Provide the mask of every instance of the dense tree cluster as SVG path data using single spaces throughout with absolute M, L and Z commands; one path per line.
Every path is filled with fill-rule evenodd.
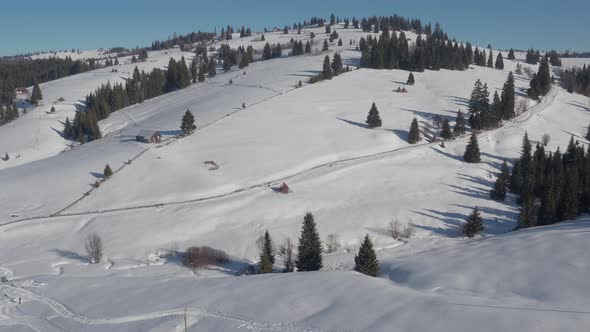
M 574 92 L 590 96 L 590 68 L 585 65 L 581 68 L 577 68 L 569 69 L 562 71 L 560 79 L 562 85 L 568 92 L 572 93 Z
M 478 79 L 475 84 L 470 97 L 468 108 L 470 125 L 473 130 L 478 130 L 494 128 L 500 125 L 502 120 L 507 120 L 515 117 L 515 96 L 514 75 L 510 72 L 501 92 L 501 97 L 496 91 L 490 104 L 488 87 Z
M 540 53 L 538 50 L 536 51 L 532 49 L 529 49 L 526 53 L 525 58 L 525 62 L 529 64 L 536 64 L 540 61 L 541 57 Z
M 551 90 L 552 80 L 549 67 L 548 59 L 547 57 L 543 57 L 540 62 L 538 72 L 533 75 L 530 82 L 530 87 L 527 92 L 529 97 L 533 99 L 537 99 L 545 95 Z
M 590 149 L 586 150 L 572 137 L 566 150 L 563 154 L 559 149 L 552 153 L 546 153 L 543 145 L 537 144 L 534 153 L 530 141 L 526 133 L 523 139 L 521 155 L 519 159 L 515 160 L 509 180 L 508 187 L 512 193 L 518 195 L 518 202 L 521 206 L 521 210 L 518 227 L 523 228 L 541 225 L 547 225 L 566 220 L 570 220 L 587 211 L 590 206 Z
M 183 35 L 178 36 L 175 34 L 170 38 L 164 41 L 157 40 L 153 42 L 152 41 L 151 50 L 158 50 L 169 49 L 176 45 L 192 44 L 205 41 L 210 41 L 215 37 L 215 33 L 209 32 L 199 32 L 193 32 Z
M 27 87 L 36 83 L 38 84 L 80 73 L 93 69 L 88 63 L 80 60 L 74 61 L 68 57 L 64 59 L 54 58 L 32 60 L 21 58 L 0 60 L 0 105 L 6 106 L 12 102 L 15 97 L 15 89 L 21 87 Z

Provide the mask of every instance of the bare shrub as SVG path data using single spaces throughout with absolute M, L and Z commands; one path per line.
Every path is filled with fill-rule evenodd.
M 438 114 L 433 117 L 433 126 L 438 129 L 439 128 L 441 127 L 443 122 L 443 118 L 439 115 Z
M 530 67 L 526 66 L 524 68 L 523 66 L 523 71 L 525 75 L 529 78 L 531 78 L 533 75 L 533 71 Z
M 85 244 L 85 248 L 87 253 L 89 257 L 90 263 L 93 264 L 99 263 L 102 257 L 103 250 L 102 241 L 99 235 L 95 233 L 88 235 Z
M 188 248 L 185 253 L 183 259 L 183 264 L 188 267 L 192 269 L 196 269 L 202 267 L 224 263 L 229 260 L 229 256 L 224 252 L 207 246 L 197 247 L 192 246 Z
M 516 106 L 516 111 L 517 115 L 519 115 L 527 111 L 528 109 L 528 102 L 526 99 L 522 98 L 520 98 Z
M 549 144 L 551 137 L 549 134 L 545 133 L 542 137 L 542 143 L 545 147 Z
M 398 239 L 402 236 L 400 236 L 400 232 L 401 228 L 398 220 L 390 221 L 387 227 L 387 233 L 394 239 Z
M 283 265 L 284 267 L 283 272 L 293 272 L 294 268 L 293 255 L 293 250 L 294 246 L 290 238 L 286 238 L 279 248 L 278 252 L 279 256 L 281 256 L 283 260 Z
M 406 223 L 403 229 L 402 235 L 404 238 L 408 238 L 412 237 L 415 233 L 415 228 L 413 224 L 411 223 Z
M 326 252 L 328 253 L 332 253 L 338 251 L 341 247 L 342 246 L 339 240 L 339 238 L 337 234 L 332 233 L 328 235 L 325 242 L 326 248 Z

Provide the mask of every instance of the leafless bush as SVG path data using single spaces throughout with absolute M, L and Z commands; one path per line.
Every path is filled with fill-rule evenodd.
M 415 233 L 415 226 L 411 223 L 402 224 L 397 220 L 390 222 L 387 227 L 387 233 L 394 239 L 408 238 L 412 237 Z
M 281 256 L 283 260 L 284 269 L 283 272 L 293 272 L 294 268 L 293 255 L 293 250 L 294 246 L 290 238 L 287 238 L 279 248 L 278 252 L 279 256 Z
M 415 233 L 415 228 L 413 224 L 412 223 L 409 223 L 405 224 L 402 234 L 404 238 L 408 238 L 412 237 Z
M 545 133 L 542 137 L 542 143 L 545 147 L 549 144 L 551 137 L 549 134 Z
M 394 220 L 396 221 L 392 221 L 388 224 L 387 229 L 388 234 L 394 239 L 398 239 L 401 237 L 400 234 L 400 230 L 401 228 L 398 220 Z
M 533 75 L 533 71 L 530 67 L 526 66 L 524 68 L 523 66 L 523 71 L 525 75 L 529 78 L 531 78 Z
M 442 126 L 443 120 L 441 116 L 437 114 L 433 118 L 433 126 L 436 128 L 440 128 Z
M 337 251 L 341 248 L 341 244 L 339 240 L 339 238 L 337 234 L 332 233 L 328 235 L 325 242 L 326 246 L 326 252 L 328 253 L 332 253 Z
M 528 101 L 524 98 L 520 98 L 516 106 L 516 111 L 517 115 L 519 115 L 527 111 L 528 109 Z
M 103 248 L 101 239 L 99 235 L 95 233 L 88 235 L 85 244 L 85 248 L 87 252 L 91 264 L 99 263 L 102 257 Z
M 227 262 L 229 259 L 228 255 L 224 252 L 210 247 L 205 246 L 201 247 L 193 247 L 188 248 L 184 254 L 183 263 L 186 266 L 192 269 L 196 269 L 204 266 L 219 264 Z

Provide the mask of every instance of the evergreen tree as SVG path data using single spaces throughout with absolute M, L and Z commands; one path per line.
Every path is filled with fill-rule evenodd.
M 324 59 L 322 74 L 324 79 L 331 79 L 333 76 L 332 68 L 330 63 L 330 59 L 328 55 L 326 55 Z
M 487 63 L 487 67 L 492 68 L 493 68 L 493 63 L 494 65 L 493 58 L 493 53 L 491 49 L 489 49 L 489 57 Z
M 196 129 L 195 120 L 193 115 L 188 108 L 182 118 L 180 128 L 184 134 L 184 135 L 188 135 L 189 134 Z
M 299 239 L 297 258 L 295 264 L 298 271 L 316 271 L 322 268 L 322 246 L 319 234 L 316 229 L 316 224 L 313 215 L 309 212 L 304 216 L 301 235 Z
M 484 229 L 483 220 L 478 207 L 475 207 L 472 212 L 467 218 L 465 223 L 462 228 L 464 235 L 471 238 L 481 233 Z
M 268 230 L 265 231 L 263 245 L 261 256 L 267 256 L 271 264 L 275 264 L 275 253 L 270 235 L 269 234 Z
M 415 80 L 414 76 L 412 72 L 410 72 L 410 73 L 407 80 L 407 84 L 409 85 L 413 85 L 415 84 Z
M 33 87 L 32 93 L 30 99 L 31 103 L 35 105 L 38 105 L 39 101 L 43 99 L 42 93 L 38 83 L 35 83 Z
M 106 178 L 110 178 L 113 174 L 113 172 L 109 164 L 106 164 L 106 165 L 103 171 L 103 176 Z
M 479 163 L 480 161 L 480 152 L 476 133 L 474 132 L 473 132 L 470 138 L 470 140 L 466 148 L 464 155 L 464 161 L 468 163 Z
M 540 97 L 546 95 L 550 91 L 552 82 L 548 61 L 545 56 L 541 61 L 539 68 L 537 73 L 533 75 L 530 82 L 530 86 L 527 92 L 529 96 L 533 99 L 537 99 Z
M 490 193 L 491 198 L 495 200 L 502 201 L 504 201 L 506 197 L 507 193 L 507 185 L 503 176 L 499 176 L 496 180 L 496 181 L 493 188 Z
M 338 44 L 338 46 L 343 46 L 343 44 L 342 39 L 339 39 Z
M 522 205 L 517 226 L 516 229 L 532 227 L 536 226 L 537 222 L 537 218 L 535 208 L 534 201 L 531 197 L 522 202 Z
M 501 97 L 502 101 L 502 118 L 505 120 L 509 120 L 515 116 L 515 85 L 513 73 L 509 72 L 507 80 L 504 84 Z
M 354 270 L 361 273 L 374 277 L 376 277 L 379 272 L 379 262 L 374 251 L 372 242 L 367 234 L 364 239 L 359 249 L 358 255 L 355 256 L 355 266 Z
M 495 68 L 498 69 L 504 69 L 503 57 L 501 52 L 498 52 L 498 54 L 495 63 Z
M 448 119 L 445 119 L 442 125 L 441 135 L 440 136 L 444 139 L 450 139 L 453 137 L 453 133 L 452 133 L 450 124 Z
M 567 168 L 565 174 L 566 174 L 565 183 L 559 204 L 558 208 L 559 218 L 561 220 L 571 220 L 578 216 L 579 210 L 579 190 L 578 186 L 579 178 L 577 168 L 578 167 L 572 166 Z
M 341 57 L 339 53 L 335 53 L 333 57 L 333 60 L 331 66 L 333 73 L 335 76 L 338 75 L 343 72 L 344 69 Z
M 511 48 L 509 51 L 508 55 L 508 59 L 511 60 L 515 60 L 515 56 L 514 49 Z
M 273 265 L 270 261 L 268 256 L 262 255 L 260 257 L 259 273 L 263 274 L 272 273 L 273 271 Z
M 456 121 L 453 130 L 454 135 L 457 136 L 462 135 L 464 134 L 466 130 L 465 119 L 460 109 L 457 114 Z
M 322 51 L 328 51 L 329 49 L 328 42 L 325 38 L 324 40 L 323 47 L 322 46 Z
M 216 76 L 216 63 L 214 58 L 212 57 L 211 57 L 208 63 L 209 64 L 208 69 L 208 77 L 211 78 Z
M 420 132 L 418 122 L 416 118 L 414 118 L 411 123 L 409 133 L 408 141 L 410 144 L 414 144 L 419 142 L 420 140 Z
M 368 114 L 366 121 L 367 126 L 372 129 L 377 127 L 381 127 L 382 123 L 378 110 L 374 102 L 373 103 Z
M 309 41 L 307 41 L 305 47 L 305 53 L 311 53 L 311 45 Z

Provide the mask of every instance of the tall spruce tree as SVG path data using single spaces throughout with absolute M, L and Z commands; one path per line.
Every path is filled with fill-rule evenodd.
M 316 224 L 313 215 L 309 212 L 304 216 L 301 234 L 299 240 L 297 258 L 295 264 L 298 271 L 316 271 L 322 268 L 322 246 L 319 234 L 316 228 Z
M 355 265 L 354 270 L 361 273 L 374 277 L 376 277 L 379 272 L 379 262 L 374 251 L 372 242 L 367 234 L 362 242 L 358 253 L 355 257 Z
M 187 109 L 182 118 L 180 128 L 184 134 L 184 135 L 188 135 L 189 134 L 196 129 L 195 121 L 194 117 L 192 113 L 189 109 Z
M 518 229 L 523 228 L 527 228 L 536 226 L 537 222 L 537 216 L 535 204 L 533 198 L 528 198 L 522 202 L 521 211 L 520 211 L 518 223 L 516 228 Z
M 476 206 L 466 220 L 466 223 L 462 227 L 463 234 L 467 237 L 473 237 L 479 234 L 484 230 L 483 219 L 480 212 L 478 207 Z
M 487 63 L 487 67 L 492 68 L 493 68 L 493 63 L 494 65 L 493 58 L 493 53 L 491 49 L 489 49 L 489 55 Z
M 35 83 L 33 86 L 32 93 L 30 99 L 31 103 L 35 105 L 38 105 L 39 101 L 43 99 L 42 93 L 38 83 Z
M 453 130 L 453 134 L 456 136 L 463 135 L 466 131 L 466 126 L 465 119 L 463 114 L 460 109 L 458 112 Z
M 322 75 L 324 79 L 331 79 L 333 76 L 332 68 L 330 63 L 330 59 L 328 55 L 326 55 L 324 59 L 323 67 L 322 71 Z
M 515 56 L 514 49 L 511 48 L 509 51 L 508 55 L 508 59 L 511 60 L 515 60 Z
M 505 120 L 509 120 L 515 116 L 515 84 L 513 72 L 509 72 L 507 79 L 503 87 L 501 96 L 502 102 L 502 118 Z
M 495 68 L 498 69 L 504 69 L 504 65 L 502 53 L 500 52 L 499 51 L 495 62 Z
M 381 127 L 382 123 L 378 110 L 374 102 L 373 102 L 369 112 L 367 116 L 366 123 L 368 127 L 372 129 L 374 128 Z
M 472 132 L 469 143 L 467 144 L 466 149 L 464 155 L 464 161 L 468 163 L 479 163 L 480 161 L 480 152 L 476 133 Z
M 414 144 L 419 142 L 420 140 L 420 132 L 418 122 L 416 118 L 414 118 L 411 123 L 409 132 L 408 141 L 410 144 Z
M 267 229 L 264 235 L 263 246 L 261 255 L 267 256 L 271 264 L 275 264 L 275 253 L 271 238 L 269 233 Z

